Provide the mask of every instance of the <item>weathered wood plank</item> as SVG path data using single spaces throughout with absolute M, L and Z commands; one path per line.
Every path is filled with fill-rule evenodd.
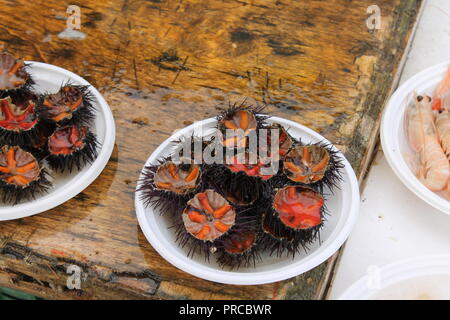
M 76 1 L 16 1 L 0 0 L 0 46 L 28 59 L 48 62 L 68 69 L 84 77 L 100 90 L 112 108 L 117 126 L 117 142 L 112 158 L 102 175 L 80 195 L 59 207 L 34 217 L 0 223 L 0 284 L 50 298 L 147 298 L 246 299 L 322 298 L 333 259 L 304 275 L 276 284 L 253 286 L 230 286 L 204 281 L 184 273 L 164 261 L 148 243 L 140 230 L 135 217 L 133 199 L 136 180 L 144 162 L 152 151 L 176 129 L 215 114 L 222 103 L 245 99 L 267 103 L 269 112 L 304 124 L 321 133 L 343 150 L 360 176 L 366 167 L 377 132 L 380 112 L 392 86 L 422 1 L 378 0 L 382 16 L 381 30 L 369 31 L 366 25 L 368 0 L 297 1 L 227 0 L 198 1 L 194 0 Z M 66 28 L 66 10 L 69 3 L 81 7 L 81 30 L 87 37 L 83 40 L 62 39 L 57 35 Z M 79 266 L 83 273 L 82 290 L 68 290 L 66 269 L 71 265 Z

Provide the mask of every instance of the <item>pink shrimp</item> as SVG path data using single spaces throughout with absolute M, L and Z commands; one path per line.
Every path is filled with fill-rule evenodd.
M 420 181 L 428 188 L 432 191 L 439 191 L 444 189 L 447 185 L 450 175 L 450 166 L 447 158 L 439 142 L 435 127 L 431 105 L 432 99 L 429 97 L 417 96 L 414 104 L 409 109 L 406 114 L 406 126 L 409 143 L 413 150 L 419 154 L 420 162 L 420 168 L 417 174 Z
M 442 109 L 443 99 L 444 95 L 449 92 L 450 86 L 450 66 L 449 69 L 446 75 L 443 80 L 437 88 L 434 94 L 432 109 L 435 110 L 440 110 Z
M 436 127 L 438 134 L 439 139 L 446 154 L 448 158 L 450 154 L 450 115 L 448 110 L 450 107 L 450 68 L 443 80 L 439 85 L 435 92 L 433 100 L 433 109 L 436 114 Z
M 441 112 L 436 115 L 436 127 L 440 143 L 441 143 L 443 151 L 444 151 L 448 159 L 450 160 L 450 114 L 447 109 L 443 109 Z
M 435 95 L 433 101 L 433 109 L 436 114 L 436 119 L 435 117 L 437 131 L 439 140 L 448 160 L 450 160 L 450 115 L 449 111 L 450 105 L 450 67 L 447 74 L 436 90 Z M 441 194 L 450 201 L 450 177 L 447 183 L 447 188 Z

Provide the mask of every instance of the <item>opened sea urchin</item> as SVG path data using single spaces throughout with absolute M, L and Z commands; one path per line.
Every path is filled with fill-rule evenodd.
M 46 131 L 46 125 L 43 120 L 41 120 L 36 112 L 36 95 L 29 93 L 22 96 L 12 97 L 8 96 L 0 100 L 0 144 L 6 144 L 24 146 L 30 146 L 39 143 L 39 137 L 43 136 L 43 131 Z
M 150 165 L 145 167 L 143 173 L 143 178 L 141 181 L 141 186 L 139 190 L 142 192 L 142 199 L 146 205 L 150 205 L 160 210 L 161 214 L 169 214 L 174 215 L 181 212 L 192 194 L 198 190 L 200 185 L 202 172 L 201 167 L 193 163 L 187 163 L 177 164 L 169 160 L 163 161 L 158 165 Z
M 272 200 L 266 207 L 262 206 L 261 210 L 263 213 L 261 222 L 264 233 L 264 236 L 262 240 L 263 246 L 269 248 L 270 252 L 280 256 L 284 254 L 294 256 L 301 248 L 306 249 L 308 245 L 314 241 L 318 235 L 322 224 L 325 212 L 324 199 L 320 193 L 309 188 L 298 186 L 287 186 L 277 191 Z
M 87 127 L 82 127 L 74 125 L 57 128 L 48 140 L 48 148 L 49 154 L 47 159 L 52 169 L 63 172 L 67 170 L 70 172 L 75 168 L 79 170 L 87 163 L 91 163 L 97 158 L 97 149 L 98 143 L 94 135 L 89 131 Z
M 244 103 L 240 105 L 233 105 L 216 117 L 218 122 L 217 127 L 222 136 L 221 141 L 224 147 L 229 148 L 244 148 L 248 146 L 248 142 L 250 135 L 257 134 L 257 129 L 260 129 L 264 127 L 266 118 L 268 117 L 260 113 L 265 108 L 260 106 L 255 107 L 251 106 L 246 106 Z
M 219 256 L 217 260 L 222 267 L 228 267 L 231 269 L 239 268 L 241 266 L 247 267 L 251 266 L 255 267 L 257 262 L 261 260 L 260 253 L 260 249 L 258 243 L 258 231 L 254 230 L 246 230 L 232 233 L 219 242 L 217 246 L 219 250 L 218 252 Z
M 291 181 L 300 183 L 314 187 L 318 187 L 322 191 L 324 186 L 328 187 L 332 190 L 338 184 L 341 179 L 341 175 L 340 171 L 343 167 L 341 162 L 337 156 L 337 152 L 330 147 L 321 143 L 302 146 L 297 146 L 291 149 L 286 155 L 283 165 L 283 172 Z
M 182 215 L 185 228 L 187 232 L 195 238 L 199 240 L 212 242 L 219 238 L 229 230 L 234 225 L 236 218 L 236 213 L 233 207 L 219 194 L 212 190 L 205 190 L 207 191 L 195 195 L 194 198 L 188 201 L 187 206 Z
M 0 150 L 0 186 L 3 201 L 7 203 L 17 204 L 24 199 L 33 199 L 37 194 L 48 191 L 46 190 L 52 185 L 47 178 L 47 174 L 45 170 L 34 156 L 30 153 L 25 151 L 17 146 L 3 146 Z
M 33 81 L 30 75 L 26 70 L 25 64 L 23 60 L 15 58 L 14 56 L 6 52 L 2 52 L 4 53 L 0 53 L 0 96 L 3 95 L 20 94 L 19 89 L 22 93 L 28 90 L 33 83 Z
M 88 124 L 94 117 L 94 112 L 92 102 L 92 96 L 87 85 L 85 86 L 66 84 L 56 93 L 46 95 L 42 100 L 39 107 L 39 111 L 42 117 L 47 120 L 61 125 L 70 124 Z
M 186 206 L 181 215 L 181 222 L 177 227 L 177 241 L 181 247 L 189 247 L 189 255 L 193 255 L 196 251 L 202 254 L 208 259 L 209 255 L 217 250 L 214 242 L 230 231 L 236 224 L 237 213 L 235 208 L 224 198 L 214 190 L 208 189 L 203 192 L 198 193 L 187 202 Z

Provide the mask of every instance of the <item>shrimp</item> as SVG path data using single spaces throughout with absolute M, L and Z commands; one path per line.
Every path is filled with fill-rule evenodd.
M 433 109 L 436 115 L 435 119 L 438 136 L 445 153 L 449 158 L 450 154 L 450 115 L 448 110 L 450 107 L 450 67 L 447 74 L 436 90 L 434 95 L 433 104 Z
M 447 157 L 442 149 L 437 136 L 432 109 L 432 99 L 429 97 L 417 96 L 414 103 L 406 113 L 406 117 L 407 135 L 411 148 L 419 154 L 420 162 L 420 167 L 417 173 L 418 178 L 426 187 L 432 191 L 439 191 L 444 189 L 447 185 L 450 175 L 450 166 Z
M 441 110 L 442 108 L 443 98 L 445 94 L 449 91 L 450 87 L 450 66 L 449 69 L 446 75 L 443 80 L 437 88 L 434 94 L 432 109 L 435 110 Z
M 450 107 L 450 67 L 447 74 L 436 90 L 433 101 L 433 106 L 432 108 L 436 114 L 435 121 L 439 140 L 448 160 L 450 160 L 450 114 L 448 110 Z M 441 193 L 445 198 L 450 201 L 450 177 L 447 183 L 447 188 Z
M 436 117 L 436 127 L 440 143 L 441 143 L 443 151 L 444 151 L 448 159 L 450 160 L 450 114 L 448 110 L 447 109 L 443 109 L 443 111 L 437 114 Z

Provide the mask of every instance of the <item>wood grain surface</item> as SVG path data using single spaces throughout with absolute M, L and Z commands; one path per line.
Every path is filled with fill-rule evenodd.
M 214 115 L 229 102 L 243 101 L 266 103 L 269 112 L 295 121 L 316 130 L 337 145 L 345 154 L 361 179 L 366 171 L 377 135 L 380 113 L 393 86 L 423 1 L 376 0 L 381 10 L 381 29 L 369 30 L 366 21 L 371 0 L 296 1 L 292 0 L 158 0 L 60 1 L 52 0 L 18 1 L 0 0 L 0 49 L 6 49 L 28 60 L 42 61 L 68 69 L 87 79 L 102 93 L 113 111 L 117 127 L 117 141 L 111 160 L 99 178 L 78 196 L 53 210 L 28 218 L 0 223 L 0 285 L 18 289 L 46 298 L 71 299 L 147 298 L 156 299 L 323 299 L 337 256 L 307 273 L 280 283 L 254 286 L 235 286 L 213 283 L 193 277 L 171 266 L 149 245 L 139 227 L 134 211 L 134 192 L 138 175 L 145 161 L 157 146 L 176 130 L 194 122 Z M 68 5 L 79 5 L 82 37 L 67 39 L 62 33 L 68 24 Z M 78 266 L 81 273 L 81 290 L 67 288 L 67 268 L 72 265 Z

